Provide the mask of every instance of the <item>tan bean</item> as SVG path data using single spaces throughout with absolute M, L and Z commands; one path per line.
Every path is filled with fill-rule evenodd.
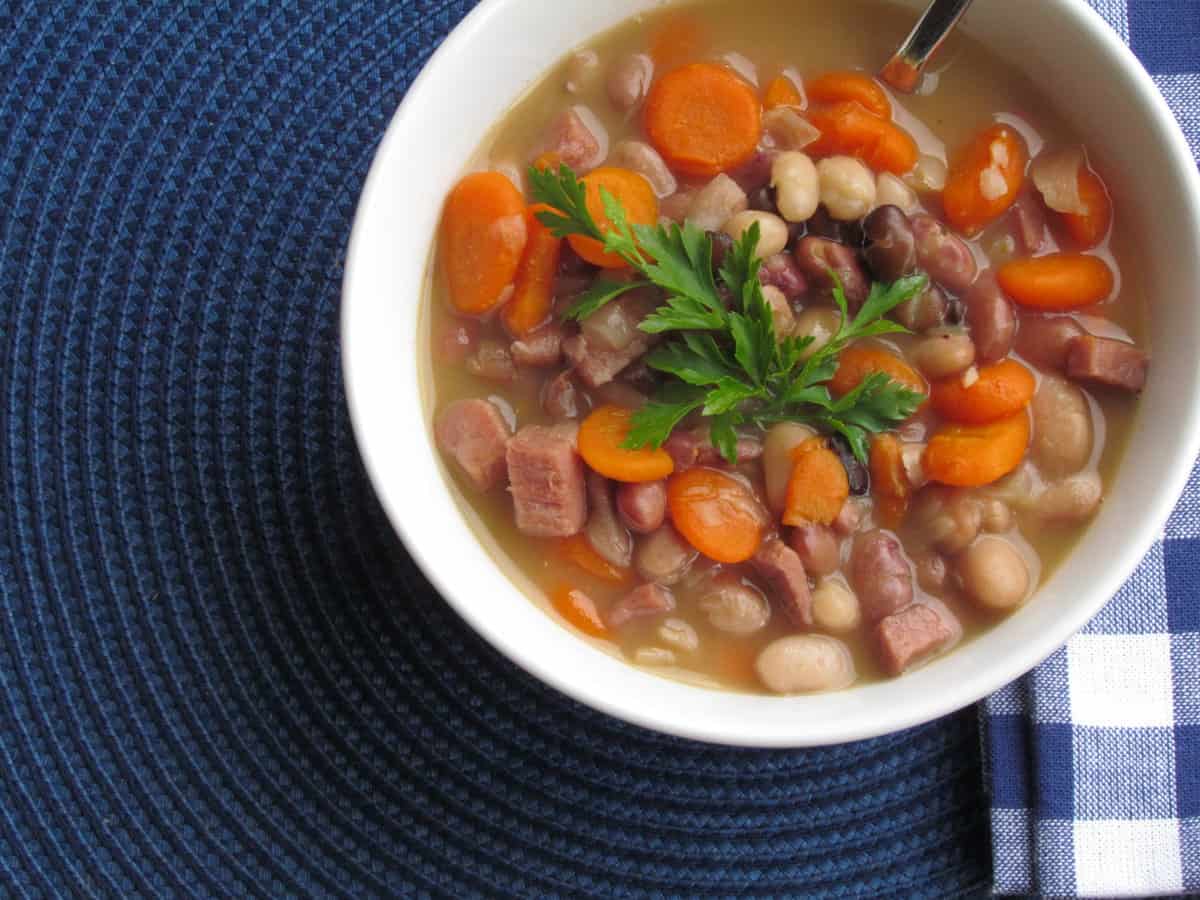
M 981 499 L 981 522 L 983 530 L 993 533 L 1003 533 L 1008 531 L 1013 527 L 1014 517 L 1010 507 L 998 498 L 993 497 Z
M 892 205 L 897 207 L 907 214 L 911 214 L 921 209 L 915 191 L 894 174 L 883 171 L 876 176 L 876 206 Z
M 857 597 L 844 581 L 834 578 L 823 578 L 815 589 L 812 596 L 814 622 L 818 628 L 835 633 L 844 633 L 852 631 L 861 624 L 861 613 Z
M 1028 596 L 1030 589 L 1030 573 L 1023 557 L 1010 542 L 995 536 L 985 536 L 980 538 L 965 551 L 959 563 L 959 571 L 967 594 L 979 605 L 991 610 L 1009 610 L 1021 604 Z
M 1094 437 L 1090 407 L 1084 394 L 1079 387 L 1059 377 L 1044 374 L 1031 405 L 1033 432 L 1030 455 L 1042 471 L 1051 477 L 1070 474 L 1079 470 L 1088 462 L 1092 452 Z
M 771 310 L 776 340 L 781 341 L 793 335 L 796 325 L 796 319 L 792 308 L 786 297 L 780 289 L 772 285 L 766 285 L 762 289 L 764 299 Z
M 742 636 L 754 633 L 765 627 L 771 616 L 771 608 L 763 594 L 752 586 L 728 576 L 720 576 L 711 583 L 697 605 L 713 627 L 725 633 Z
M 815 306 L 805 308 L 795 318 L 794 336 L 799 338 L 808 337 L 813 338 L 812 343 L 807 346 L 801 355 L 804 360 L 810 357 L 828 344 L 839 328 L 841 319 L 840 313 L 836 308 Z
M 1038 498 L 1034 507 L 1036 514 L 1045 522 L 1057 525 L 1075 524 L 1090 518 L 1098 509 L 1103 497 L 1103 485 L 1098 473 L 1093 470 L 1087 470 L 1070 476 L 1049 486 Z
M 755 667 L 762 683 L 771 691 L 781 694 L 790 694 L 824 692 L 847 687 L 857 678 L 853 661 L 847 646 L 840 641 L 827 635 L 807 634 L 781 638 L 769 645 L 759 654 Z
M 909 354 L 912 361 L 923 374 L 932 379 L 946 378 L 964 371 L 975 361 L 975 346 L 970 337 L 963 331 L 951 328 L 935 328 L 915 343 Z

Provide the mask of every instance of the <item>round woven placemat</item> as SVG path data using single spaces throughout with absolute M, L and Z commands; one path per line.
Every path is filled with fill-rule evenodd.
M 586 710 L 530 679 L 476 638 L 427 585 L 383 520 L 355 454 L 343 399 L 336 328 L 343 255 L 358 192 L 389 116 L 428 55 L 470 2 L 84 0 L 0 5 L 0 715 L 0 894 L 17 897 L 546 895 L 956 895 L 987 883 L 985 812 L 973 712 L 864 744 L 799 752 L 746 752 L 665 739 Z

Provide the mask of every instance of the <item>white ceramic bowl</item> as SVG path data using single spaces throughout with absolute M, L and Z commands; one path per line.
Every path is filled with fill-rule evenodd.
M 1082 0 L 1012 0 L 976 3 L 962 27 L 1031 75 L 1089 144 L 1102 150 L 1120 214 L 1143 238 L 1154 359 L 1131 445 L 1104 507 L 1073 553 L 1026 607 L 978 639 L 906 677 L 827 695 L 777 698 L 705 690 L 651 675 L 586 644 L 519 593 L 481 546 L 447 491 L 431 439 L 418 377 L 418 309 L 425 296 L 426 267 L 444 196 L 487 130 L 549 66 L 589 36 L 657 3 L 652 0 L 484 0 L 452 33 L 411 88 L 382 140 L 359 204 L 347 261 L 342 312 L 343 360 L 351 417 L 366 467 L 390 520 L 432 583 L 476 631 L 529 672 L 587 705 L 649 728 L 706 741 L 755 746 L 806 746 L 866 738 L 930 720 L 970 704 L 1031 669 L 1092 618 L 1128 577 L 1157 536 L 1183 487 L 1200 440 L 1200 301 L 1200 180 L 1186 143 L 1151 80 L 1117 36 Z

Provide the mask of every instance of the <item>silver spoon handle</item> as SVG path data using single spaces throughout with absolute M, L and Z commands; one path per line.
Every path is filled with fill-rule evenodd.
M 895 89 L 903 93 L 912 93 L 919 85 L 923 69 L 929 59 L 941 44 L 969 6 L 972 0 L 933 0 L 896 53 L 881 70 L 881 78 Z

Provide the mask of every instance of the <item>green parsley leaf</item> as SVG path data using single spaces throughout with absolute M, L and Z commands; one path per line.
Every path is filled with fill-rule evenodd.
M 599 278 L 584 292 L 562 313 L 562 318 L 570 320 L 581 320 L 593 314 L 613 300 L 630 291 L 650 285 L 647 281 L 621 282 L 611 281 Z
M 577 234 L 597 239 L 646 279 L 631 285 L 599 281 L 564 314 L 569 318 L 582 318 L 629 290 L 649 283 L 665 292 L 665 301 L 639 324 L 641 330 L 667 339 L 646 357 L 647 365 L 671 377 L 652 401 L 636 411 L 625 447 L 660 446 L 683 419 L 698 409 L 707 417 L 712 443 L 730 462 L 736 461 L 737 427 L 749 423 L 763 428 L 780 421 L 800 421 L 845 437 L 857 459 L 866 463 L 869 435 L 889 428 L 913 414 L 923 397 L 879 372 L 836 401 L 825 384 L 836 374 L 839 353 L 856 340 L 907 331 L 884 316 L 927 288 L 925 275 L 907 276 L 890 285 L 874 284 L 858 313 L 851 318 L 842 286 L 835 275 L 832 297 L 841 314 L 838 330 L 824 346 L 812 351 L 813 338 L 776 338 L 773 313 L 765 298 L 759 276 L 758 228 L 755 223 L 727 250 L 717 277 L 713 271 L 711 238 L 693 225 L 630 225 L 621 204 L 604 188 L 599 193 L 609 225 L 601 231 L 587 207 L 585 188 L 565 165 L 556 172 L 529 170 L 533 199 L 554 209 L 537 217 L 559 237 Z

